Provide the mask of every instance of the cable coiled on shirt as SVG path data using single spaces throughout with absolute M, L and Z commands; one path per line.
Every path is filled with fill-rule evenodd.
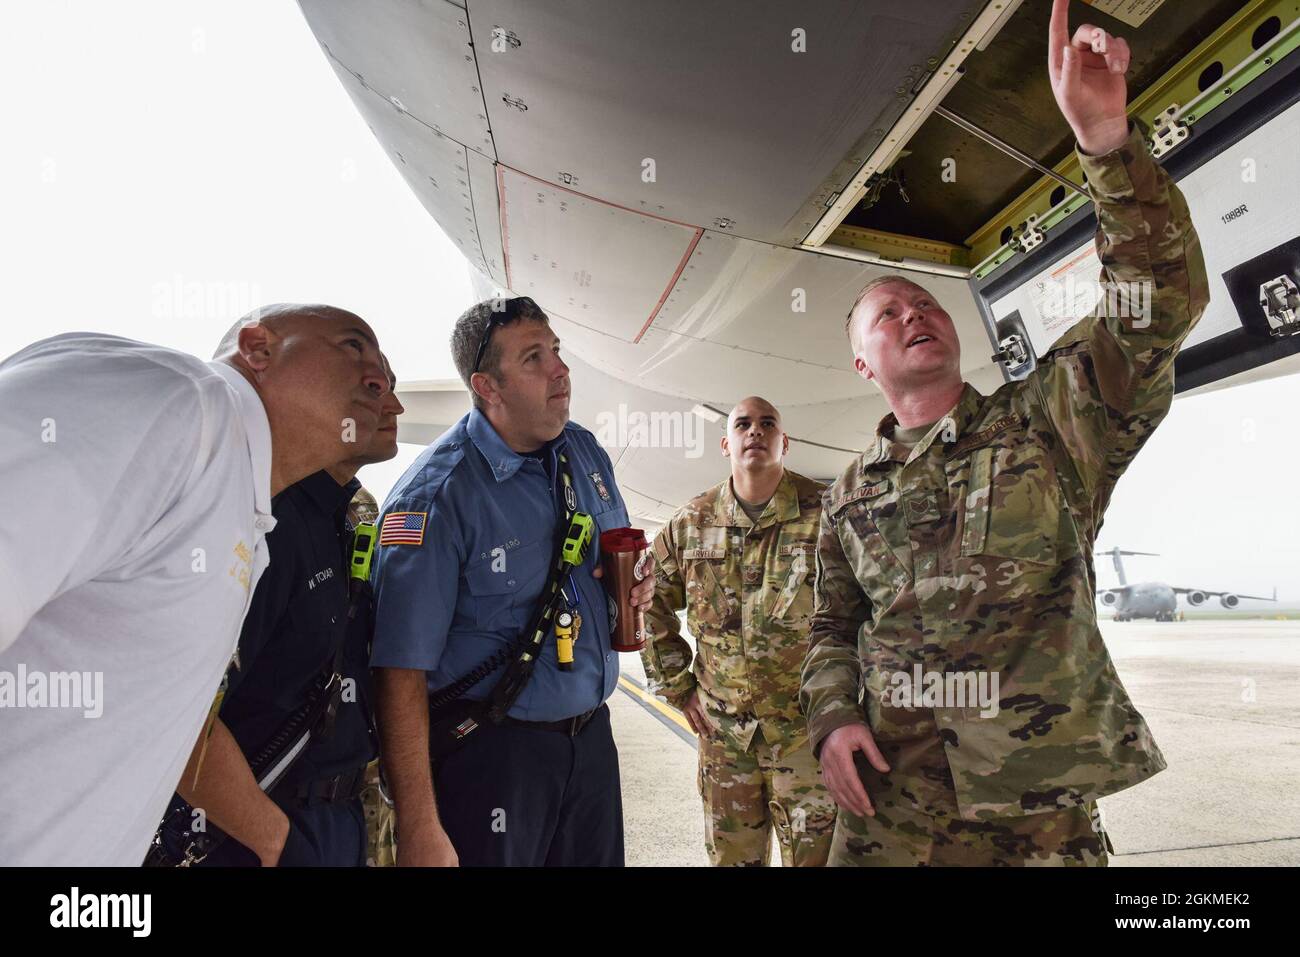
M 432 693 L 429 698 L 429 708 L 435 709 L 463 696 L 473 687 L 510 659 L 516 652 L 515 647 L 509 646 L 499 650 L 453 683 Z

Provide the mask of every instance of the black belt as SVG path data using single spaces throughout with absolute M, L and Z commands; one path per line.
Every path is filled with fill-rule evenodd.
M 527 721 L 507 716 L 502 724 L 528 728 L 536 730 L 554 731 L 564 733 L 570 737 L 576 737 L 602 709 L 603 705 L 575 717 L 547 722 Z
M 362 766 L 356 769 L 338 774 L 332 777 L 303 783 L 278 798 L 278 803 L 285 804 L 295 807 L 304 807 L 325 803 L 347 803 L 359 797 L 364 789 L 367 766 Z

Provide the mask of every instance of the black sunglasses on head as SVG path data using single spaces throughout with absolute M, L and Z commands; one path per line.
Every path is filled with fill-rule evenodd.
M 478 348 L 471 374 L 478 373 L 495 326 L 504 324 L 518 315 L 524 305 L 539 309 L 534 301 L 529 297 L 515 297 L 504 301 L 503 309 L 498 310 L 494 309 L 486 326 Z

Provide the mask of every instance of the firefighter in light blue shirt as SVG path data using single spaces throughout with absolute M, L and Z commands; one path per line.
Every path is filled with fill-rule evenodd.
M 563 608 L 580 620 L 571 671 L 559 668 L 555 640 L 547 640 L 527 684 L 501 723 L 486 722 L 431 773 L 428 755 L 428 693 L 445 688 L 517 641 L 532 619 L 550 572 L 566 511 L 564 469 L 575 496 L 568 506 L 593 517 L 595 533 L 630 525 L 609 458 L 589 431 L 568 420 L 570 378 L 546 316 L 530 298 L 480 302 L 458 319 L 451 345 L 461 375 L 473 392 L 474 409 L 423 452 L 396 484 L 384 505 L 374 573 L 376 620 L 372 664 L 377 670 L 383 757 L 396 803 L 399 863 L 622 865 L 622 819 L 617 758 L 605 703 L 616 687 L 620 662 L 611 647 L 609 603 L 599 577 L 596 543 L 563 589 Z M 484 700 L 496 684 L 500 668 L 471 687 L 464 697 Z M 653 574 L 633 591 L 633 604 L 648 608 L 653 592 Z

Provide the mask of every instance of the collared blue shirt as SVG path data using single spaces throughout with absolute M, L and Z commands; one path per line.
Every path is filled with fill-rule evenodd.
M 425 513 L 422 543 L 379 545 L 371 571 L 376 603 L 372 666 L 426 670 L 431 691 L 448 685 L 520 637 L 532 617 L 553 560 L 563 508 L 557 456 L 563 450 L 569 459 L 579 510 L 593 515 L 599 532 L 629 525 L 627 510 L 615 483 L 611 461 L 589 431 L 572 422 L 543 451 L 544 461 L 512 451 L 481 412 L 475 408 L 422 453 L 391 490 L 382 512 Z M 554 636 L 549 637 L 534 672 L 509 714 L 522 720 L 553 721 L 579 715 L 602 704 L 615 690 L 620 665 L 610 643 L 609 605 L 602 585 L 592 574 L 599 564 L 598 541 L 594 541 L 585 564 L 572 573 L 567 591 L 584 621 L 574 649 L 574 670 L 565 673 L 558 668 Z M 500 669 L 472 688 L 468 697 L 485 699 L 500 675 Z

